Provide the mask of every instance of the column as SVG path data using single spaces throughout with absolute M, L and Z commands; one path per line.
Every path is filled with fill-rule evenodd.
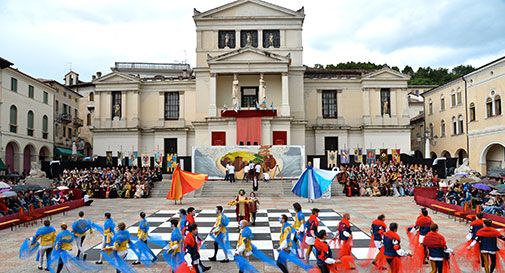
M 396 118 L 397 114 L 397 89 L 391 89 L 390 94 L 390 110 L 391 116 L 392 118 Z
M 363 115 L 363 121 L 365 125 L 370 124 L 371 120 L 370 109 L 370 90 L 367 88 L 363 88 L 362 95 Z
M 101 127 L 100 122 L 101 117 L 100 104 L 101 100 L 100 98 L 101 92 L 94 92 L 94 105 L 95 103 L 94 112 L 94 116 L 93 127 L 98 128 L 100 128 Z M 55 136 L 57 132 L 53 132 L 53 133 Z
M 132 127 L 135 127 L 139 125 L 139 117 L 141 109 L 140 110 L 140 105 L 139 90 L 134 90 L 133 93 L 134 109 L 131 109 L 130 112 L 132 112 L 131 124 L 128 126 Z
M 179 120 L 184 120 L 184 108 L 185 110 L 184 103 L 185 103 L 184 99 L 185 99 L 184 95 L 184 91 L 179 91 Z
M 289 96 L 289 82 L 288 73 L 282 73 L 282 99 L 281 112 L 281 116 L 290 116 Z
M 121 94 L 121 120 L 125 120 L 127 119 L 126 114 L 126 103 L 127 105 L 126 98 L 126 91 L 122 91 Z
M 159 93 L 158 106 L 158 126 L 164 126 L 164 112 L 165 96 L 165 92 L 160 91 Z
M 262 29 L 258 29 L 258 48 L 263 48 L 263 31 Z
M 215 117 L 217 116 L 216 99 L 216 75 L 215 73 L 211 73 L 210 75 L 209 82 L 209 101 L 208 116 L 211 117 Z

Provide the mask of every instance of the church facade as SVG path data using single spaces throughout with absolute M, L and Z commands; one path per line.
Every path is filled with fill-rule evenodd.
M 116 63 L 111 72 L 94 79 L 94 107 L 92 115 L 93 148 L 95 155 L 104 156 L 108 150 L 113 153 L 135 151 L 141 153 L 162 152 L 190 156 L 194 147 L 216 146 L 279 145 L 304 145 L 306 155 L 324 155 L 329 150 L 352 149 L 401 149 L 401 153 L 410 153 L 410 123 L 407 86 L 408 76 L 387 68 L 371 72 L 315 69 L 303 65 L 303 26 L 305 15 L 303 8 L 295 11 L 259 0 L 240 0 L 203 12 L 195 9 L 193 17 L 196 28 L 196 66 L 192 68 L 185 64 Z

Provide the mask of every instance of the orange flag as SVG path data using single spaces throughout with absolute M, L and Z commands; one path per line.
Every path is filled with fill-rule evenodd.
M 172 200 L 181 200 L 184 194 L 186 194 L 202 187 L 205 182 L 209 177 L 205 174 L 196 174 L 182 170 L 177 166 L 172 175 L 172 183 L 170 191 L 167 196 L 167 199 Z

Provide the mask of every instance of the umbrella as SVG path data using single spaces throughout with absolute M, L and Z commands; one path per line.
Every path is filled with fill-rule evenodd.
M 472 186 L 477 189 L 487 191 L 491 191 L 491 187 L 490 187 L 487 185 L 480 183 L 476 183 L 478 184 L 473 184 Z
M 17 196 L 17 193 L 13 191 L 7 191 L 0 193 L 0 198 L 6 198 L 13 197 Z
M 181 200 L 184 194 L 191 192 L 202 187 L 205 182 L 209 177 L 205 174 L 197 174 L 181 170 L 179 166 L 177 166 L 172 175 L 172 182 L 170 191 L 167 195 L 167 199 L 172 200 Z
M 11 189 L 11 186 L 8 184 L 4 182 L 0 182 L 0 189 Z
M 505 189 L 505 184 L 498 184 L 493 187 L 496 188 L 498 190 Z
M 57 189 L 61 191 L 68 190 L 70 189 L 66 186 L 58 186 Z
M 479 179 L 472 177 L 463 177 L 465 178 L 461 178 L 459 181 L 459 183 L 463 184 L 466 183 L 472 183 L 479 182 Z
M 469 174 L 465 172 L 458 172 L 460 173 L 455 173 L 454 176 L 465 177 L 469 176 Z
M 321 198 L 323 194 L 328 188 L 337 174 L 339 173 L 335 171 L 330 171 L 318 169 L 312 167 L 308 167 L 302 174 L 291 190 L 295 195 L 306 198 L 312 199 L 316 199 Z
M 488 185 L 492 187 L 493 187 L 499 184 L 498 181 L 494 180 L 495 179 L 490 179 L 486 177 L 487 178 L 483 178 L 480 182 L 480 183 Z
M 30 184 L 26 184 L 28 185 L 16 185 L 12 186 L 12 190 L 16 192 L 31 191 L 35 191 L 42 190 L 43 188 L 42 186 L 38 185 Z

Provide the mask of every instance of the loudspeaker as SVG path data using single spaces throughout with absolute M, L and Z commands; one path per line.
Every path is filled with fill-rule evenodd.
M 438 178 L 443 179 L 447 178 L 447 174 L 446 159 L 444 158 L 438 158 L 434 160 L 433 165 L 434 170 L 437 172 L 438 176 Z

